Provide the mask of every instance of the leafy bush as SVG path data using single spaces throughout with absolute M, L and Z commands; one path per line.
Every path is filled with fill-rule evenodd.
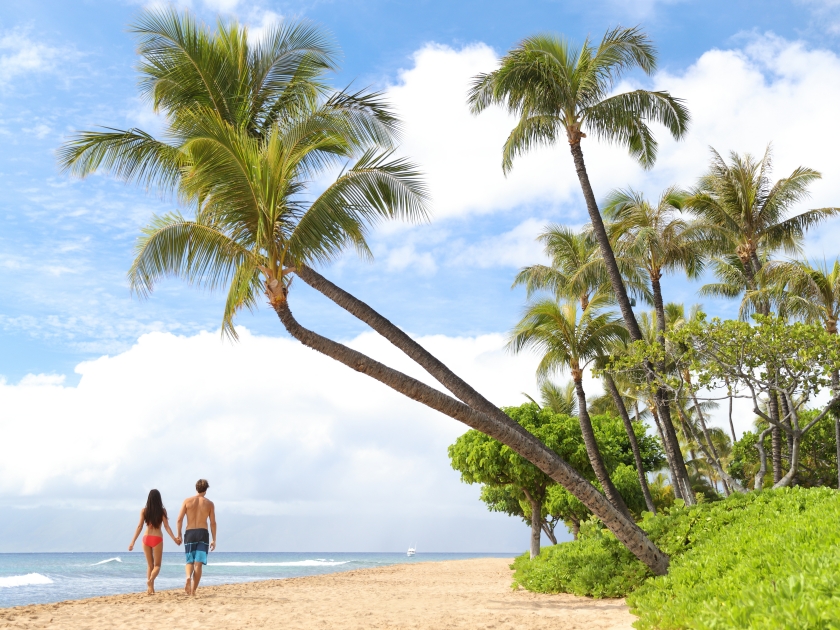
M 633 612 L 640 617 L 635 624 L 640 629 L 700 628 L 840 628 L 840 494 L 828 488 L 795 488 L 736 495 L 722 501 L 686 507 L 679 500 L 667 515 L 647 515 L 640 525 L 671 559 L 669 575 L 655 578 L 594 520 L 581 527 L 580 540 L 549 547 L 536 559 L 516 558 L 515 583 L 539 592 L 567 592 L 598 597 L 626 596 Z

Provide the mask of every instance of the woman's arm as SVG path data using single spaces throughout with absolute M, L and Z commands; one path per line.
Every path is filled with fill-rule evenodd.
M 163 525 L 166 531 L 172 539 L 177 545 L 180 545 L 180 540 L 174 536 L 168 521 L 168 517 L 164 516 L 163 521 Z
M 129 551 L 132 551 L 135 543 L 141 532 L 145 521 L 145 508 L 141 509 L 139 522 L 132 540 L 128 548 Z

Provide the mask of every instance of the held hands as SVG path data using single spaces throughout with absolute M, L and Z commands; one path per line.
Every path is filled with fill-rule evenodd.
M 182 543 L 182 537 L 178 536 L 175 540 L 176 545 L 180 546 Z

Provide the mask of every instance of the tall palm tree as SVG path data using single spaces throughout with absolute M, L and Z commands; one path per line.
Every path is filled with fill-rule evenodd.
M 613 191 L 608 195 L 603 212 L 609 223 L 607 227 L 617 250 L 627 257 L 637 260 L 648 276 L 661 340 L 666 330 L 666 321 L 661 283 L 664 274 L 682 270 L 690 280 L 699 277 L 704 268 L 704 252 L 698 231 L 681 213 L 684 194 L 674 186 L 665 190 L 655 204 L 650 203 L 642 194 L 631 189 Z
M 792 315 L 801 317 L 807 321 L 822 324 L 829 333 L 838 335 L 838 322 L 840 318 L 840 259 L 836 259 L 831 266 L 824 260 L 811 265 L 802 261 L 773 261 L 766 264 L 762 270 L 762 274 L 773 281 L 782 291 L 782 300 L 785 307 Z M 834 412 L 838 469 L 838 483 L 840 488 L 840 413 Z M 836 369 L 832 374 L 832 389 L 834 393 L 840 391 L 840 374 Z
M 581 143 L 588 132 L 603 140 L 622 146 L 647 169 L 654 164 L 658 145 L 647 122 L 660 122 L 677 140 L 686 133 L 690 114 L 683 102 L 664 91 L 637 90 L 610 95 L 613 85 L 628 71 L 637 68 L 650 75 L 656 68 L 656 50 L 649 38 L 640 29 L 617 27 L 607 32 L 596 47 L 588 39 L 577 49 L 566 39 L 551 35 L 538 35 L 526 39 L 502 58 L 498 70 L 475 77 L 469 96 L 469 103 L 474 113 L 479 113 L 491 105 L 501 105 L 520 119 L 503 147 L 503 171 L 508 172 L 512 167 L 514 158 L 539 145 L 552 145 L 564 138 L 568 141 L 595 238 L 599 245 L 616 300 L 632 340 L 641 340 L 642 336 L 587 173 Z M 666 448 L 677 454 L 679 448 L 666 404 L 658 398 L 657 403 L 666 425 Z M 687 484 L 687 472 L 678 454 L 669 459 L 677 468 L 673 471 L 680 481 Z M 694 502 L 689 491 L 686 502 Z
M 550 265 L 537 264 L 521 269 L 514 280 L 513 287 L 524 285 L 529 299 L 535 292 L 544 291 L 552 293 L 558 300 L 577 299 L 582 310 L 586 308 L 592 295 L 609 282 L 605 264 L 597 242 L 590 231 L 578 232 L 564 225 L 549 224 L 537 238 L 543 245 L 545 253 L 551 261 Z M 626 285 L 633 296 L 650 300 L 649 290 L 641 275 L 639 266 L 634 258 L 617 257 L 617 261 Z
M 587 407 L 586 396 L 582 382 L 584 369 L 598 357 L 605 354 L 611 342 L 626 336 L 626 330 L 611 313 L 599 311 L 607 304 L 606 296 L 597 293 L 578 317 L 578 303 L 572 300 L 562 304 L 550 299 L 537 300 L 527 306 L 523 318 L 512 331 L 509 347 L 515 354 L 531 347 L 542 355 L 537 371 L 538 378 L 545 379 L 558 370 L 569 369 L 577 396 L 577 412 L 587 453 L 596 476 L 610 502 L 623 512 L 630 513 L 611 480 L 596 441 Z
M 700 219 L 708 239 L 706 247 L 711 254 L 736 254 L 741 262 L 750 289 L 756 289 L 755 277 L 762 267 L 760 252 L 765 249 L 768 253 L 782 250 L 790 254 L 798 254 L 805 231 L 839 212 L 840 208 L 828 207 L 809 210 L 791 216 L 792 208 L 809 196 L 808 187 L 822 176 L 818 171 L 802 166 L 795 168 L 788 177 L 772 182 L 772 151 L 769 145 L 759 161 L 749 154 L 740 155 L 731 151 L 729 164 L 714 148 L 709 169 L 689 196 L 685 200 L 685 207 Z
M 332 49 L 317 29 L 304 23 L 280 26 L 257 45 L 248 42 L 247 30 L 235 24 L 220 24 L 216 32 L 175 11 L 145 12 L 134 28 L 140 39 L 142 89 L 167 122 L 163 141 L 139 130 L 83 132 L 70 139 L 59 154 L 63 167 L 82 177 L 100 169 L 177 198 L 193 215 L 175 213 L 155 218 L 142 234 L 129 276 L 133 290 L 148 295 L 163 276 L 174 275 L 201 286 L 228 289 L 222 329 L 234 336 L 233 319 L 244 308 L 254 308 L 266 297 L 288 332 L 302 343 L 438 411 L 490 435 L 530 461 L 581 500 L 657 575 L 667 572 L 668 559 L 639 528 L 553 451 L 520 427 L 387 319 L 316 272 L 311 265 L 328 263 L 349 246 L 368 257 L 367 232 L 378 220 L 400 217 L 417 221 L 425 216 L 426 194 L 418 173 L 410 163 L 390 157 L 398 122 L 378 94 L 333 92 L 321 80 L 332 65 Z M 289 306 L 291 280 L 295 275 L 371 326 L 433 375 L 457 399 L 299 325 Z M 344 170 L 321 194 L 311 196 L 308 185 L 328 168 L 344 164 Z
M 697 278 L 703 271 L 703 251 L 698 233 L 693 224 L 685 219 L 681 212 L 684 194 L 674 186 L 663 191 L 656 203 L 651 203 L 640 193 L 631 189 L 613 191 L 608 195 L 604 208 L 604 214 L 610 222 L 607 227 L 614 243 L 623 256 L 637 260 L 649 277 L 658 330 L 657 341 L 663 346 L 666 323 L 661 281 L 664 274 L 682 270 L 689 278 Z M 671 435 L 673 425 L 668 404 L 663 404 L 659 411 L 663 421 L 663 428 L 666 438 L 665 447 L 673 449 L 672 458 L 675 462 L 675 477 L 680 478 L 683 467 L 680 461 L 682 457 L 675 434 Z M 667 394 L 664 389 L 659 392 L 659 397 L 667 402 Z M 663 363 L 656 367 L 661 374 L 665 368 Z M 685 476 L 683 485 L 689 480 Z
M 689 114 L 682 101 L 663 91 L 638 90 L 610 95 L 613 86 L 627 71 L 637 68 L 650 75 L 656 68 L 656 51 L 650 40 L 640 29 L 618 27 L 607 32 L 596 47 L 588 39 L 577 49 L 566 39 L 546 34 L 527 38 L 503 57 L 497 70 L 476 76 L 468 97 L 472 111 L 477 114 L 492 105 L 501 105 L 520 119 L 503 147 L 503 168 L 506 173 L 511 170 L 514 158 L 539 145 L 552 145 L 564 138 L 568 141 L 596 240 L 599 245 L 620 310 L 633 340 L 639 340 L 641 336 L 586 170 L 581 144 L 588 132 L 600 139 L 626 147 L 631 155 L 645 168 L 653 167 L 657 151 L 657 143 L 647 123 L 651 121 L 662 123 L 674 138 L 681 138 L 687 130 Z
M 707 233 L 709 254 L 737 254 L 743 268 L 748 292 L 754 292 L 752 301 L 756 303 L 756 310 L 765 316 L 770 313 L 770 304 L 761 298 L 757 278 L 762 266 L 760 252 L 770 253 L 781 250 L 792 255 L 798 253 L 805 230 L 840 212 L 840 208 L 830 207 L 814 209 L 790 216 L 793 207 L 808 197 L 810 184 L 822 177 L 818 171 L 802 166 L 795 168 L 788 177 L 772 182 L 772 151 L 769 145 L 760 161 L 749 154 L 740 155 L 732 151 L 729 164 L 714 148 L 709 169 L 685 202 L 686 207 L 698 217 Z M 782 476 L 781 453 L 781 432 L 775 423 L 771 430 L 774 481 L 778 482 Z M 774 396 L 770 396 L 770 415 L 777 424 L 780 420 L 779 403 Z

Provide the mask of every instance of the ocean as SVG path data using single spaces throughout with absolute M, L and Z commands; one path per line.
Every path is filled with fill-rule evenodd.
M 38 553 L 0 554 L 0 608 L 145 591 L 146 560 L 143 554 L 137 551 L 113 553 Z M 202 586 L 314 575 L 397 564 L 488 557 L 514 557 L 513 553 L 420 553 L 410 558 L 404 553 L 299 553 L 295 552 L 257 553 L 212 552 L 200 582 Z M 156 581 L 156 590 L 183 588 L 185 577 L 182 552 L 164 552 L 160 575 Z

